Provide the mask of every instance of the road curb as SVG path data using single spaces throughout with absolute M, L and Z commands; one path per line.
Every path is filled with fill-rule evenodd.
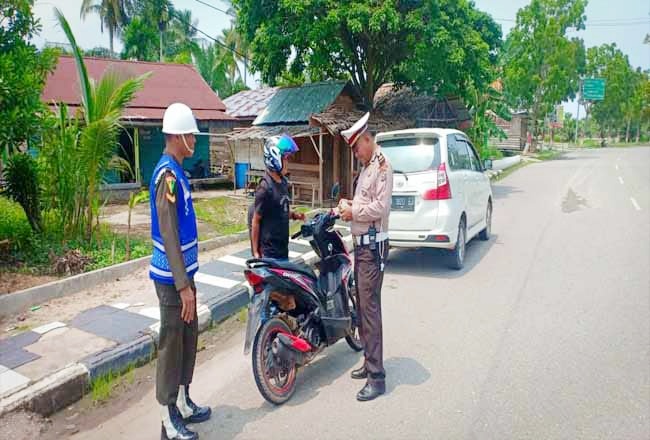
M 32 306 L 40 304 L 49 300 L 76 293 L 82 290 L 87 289 L 102 283 L 112 281 L 130 274 L 147 266 L 150 261 L 150 256 L 140 258 L 108 267 L 58 280 L 42 285 L 0 296 L 0 319 L 18 313 Z M 240 233 L 206 240 L 199 243 L 199 251 L 203 252 L 212 250 L 248 239 L 248 231 Z
M 149 362 L 154 358 L 157 350 L 153 335 L 143 335 L 137 339 L 128 343 L 118 345 L 112 349 L 90 355 L 79 362 L 86 368 L 91 382 L 110 373 L 114 373 L 121 374 L 130 367 L 135 366 L 140 366 Z
M 85 395 L 93 380 L 112 372 L 122 373 L 132 366 L 139 366 L 147 363 L 155 358 L 157 354 L 158 331 L 153 325 L 149 334 L 145 334 L 130 342 L 89 356 L 0 400 L 0 416 L 13 411 L 23 409 L 31 411 L 47 416 L 79 400 Z M 227 295 L 205 304 L 199 304 L 197 311 L 200 333 L 207 331 L 212 325 L 223 321 L 236 313 L 248 304 L 250 297 L 249 286 L 245 283 L 231 288 Z M 294 262 L 312 265 L 318 257 L 313 251 L 294 260 Z M 351 237 L 345 237 L 344 242 L 351 243 Z
M 75 363 L 68 366 L 47 377 L 40 380 L 19 391 L 0 400 L 0 416 L 16 410 L 28 410 L 47 417 L 56 411 L 69 405 L 81 399 L 88 389 L 90 382 L 88 371 L 85 366 L 79 363 Z

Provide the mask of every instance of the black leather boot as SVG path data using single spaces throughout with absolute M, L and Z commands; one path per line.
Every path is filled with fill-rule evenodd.
M 162 417 L 161 440 L 199 440 L 199 435 L 192 431 L 188 430 L 184 423 L 181 415 L 176 405 L 162 406 Z
M 368 381 L 364 387 L 357 395 L 357 400 L 362 402 L 374 400 L 381 395 L 385 393 L 385 381 Z
M 367 371 L 364 364 L 363 366 L 359 368 L 352 371 L 351 374 L 351 378 L 354 379 L 358 380 L 363 379 L 367 379 L 368 375 Z
M 211 407 L 202 407 L 195 404 L 189 396 L 189 385 L 184 386 L 180 385 L 177 401 L 177 406 L 182 416 L 185 423 L 192 424 L 205 422 L 211 418 Z

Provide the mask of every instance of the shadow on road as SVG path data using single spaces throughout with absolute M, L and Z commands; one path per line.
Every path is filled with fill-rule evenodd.
M 243 432 L 243 428 L 249 423 L 251 423 L 263 417 L 269 412 L 265 404 L 258 408 L 244 409 L 231 405 L 221 405 L 213 409 L 213 415 L 209 422 L 202 425 L 192 425 L 191 429 L 198 431 L 202 439 L 223 440 L 231 440 Z
M 447 254 L 444 250 L 434 249 L 392 249 L 386 271 L 389 274 L 411 275 L 438 278 L 450 279 L 459 278 L 473 269 L 488 253 L 491 248 L 498 243 L 498 235 L 493 234 L 489 241 L 485 242 L 475 239 L 471 241 L 467 244 L 465 265 L 463 269 L 459 271 L 452 270 L 448 267 Z M 383 287 L 391 289 L 397 288 L 389 283 Z
M 319 390 L 330 385 L 360 362 L 362 353 L 353 352 L 345 342 L 342 341 L 325 351 L 323 355 L 307 366 L 299 370 L 297 379 L 295 395 L 284 406 L 300 406 L 319 395 Z M 230 405 L 224 405 L 213 408 L 213 417 L 207 424 L 193 426 L 200 432 L 201 438 L 219 440 L 232 440 L 243 432 L 245 426 L 265 417 L 279 408 L 265 401 L 258 408 L 243 409 Z M 351 388 L 348 398 L 354 399 L 358 389 Z M 400 382 L 406 384 L 411 380 Z M 396 365 L 393 369 L 402 368 Z M 359 389 L 363 385 L 359 383 Z
M 401 386 L 417 386 L 422 385 L 430 379 L 431 375 L 429 371 L 417 361 L 411 358 L 396 357 L 385 360 L 384 365 L 387 377 L 387 393 L 390 394 L 397 388 Z
M 325 351 L 323 356 L 299 371 L 297 382 L 297 389 L 295 394 L 287 404 L 289 406 L 299 406 L 318 396 L 320 389 L 326 387 L 342 376 L 347 374 L 356 364 L 360 365 L 361 361 L 362 353 L 355 352 L 349 347 L 345 341 L 341 341 Z M 350 398 L 354 398 L 358 390 L 350 389 Z
M 495 200 L 504 199 L 513 194 L 523 192 L 522 190 L 512 186 L 504 185 L 500 184 L 496 184 L 492 186 L 492 193 Z

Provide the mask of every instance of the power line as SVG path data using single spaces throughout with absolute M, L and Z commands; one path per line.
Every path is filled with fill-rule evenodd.
M 215 10 L 225 14 L 231 17 L 236 18 L 236 15 L 233 14 L 228 11 L 221 9 L 211 4 L 205 2 L 201 0 L 194 0 L 197 1 L 199 3 L 211 8 Z
M 247 59 L 247 56 L 238 52 L 238 51 L 228 46 L 222 42 L 218 39 L 211 36 L 201 30 L 192 24 L 188 22 L 182 18 L 174 11 L 170 11 L 172 16 L 173 16 L 177 19 L 197 32 L 203 35 L 209 39 L 213 41 L 220 46 L 228 50 L 242 58 Z

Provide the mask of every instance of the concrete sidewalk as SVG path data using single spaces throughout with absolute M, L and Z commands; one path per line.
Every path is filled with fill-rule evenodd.
M 153 288 L 117 296 L 113 302 L 99 305 L 82 311 L 70 319 L 58 321 L 54 316 L 51 322 L 16 335 L 0 339 L 0 415 L 19 408 L 24 408 L 47 416 L 81 398 L 93 380 L 110 372 L 121 372 L 131 366 L 145 363 L 155 357 L 160 320 L 157 298 Z M 199 327 L 201 332 L 247 305 L 249 299 L 248 288 L 243 276 L 246 260 L 252 256 L 247 245 L 246 249 L 208 261 L 200 261 L 201 267 L 195 278 L 198 294 Z M 290 259 L 311 264 L 316 260 L 316 255 L 305 240 L 292 240 L 290 244 Z M 346 226 L 337 226 L 348 244 L 351 240 L 349 230 Z

